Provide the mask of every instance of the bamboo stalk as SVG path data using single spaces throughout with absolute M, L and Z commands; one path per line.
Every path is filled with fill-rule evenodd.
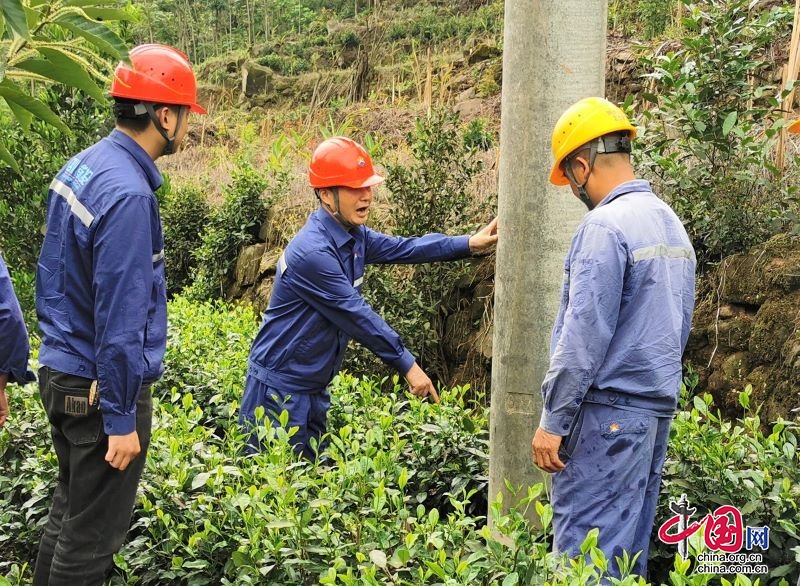
M 792 33 L 790 44 L 788 62 L 783 69 L 783 79 L 782 90 L 784 91 L 788 88 L 789 84 L 797 80 L 800 66 L 800 0 L 795 0 L 795 10 Z M 784 125 L 780 132 L 777 146 L 776 159 L 776 165 L 779 169 L 783 169 L 785 162 L 786 130 L 786 125 Z M 788 120 L 790 114 L 793 110 L 794 99 L 796 91 L 793 87 L 783 100 L 782 107 L 782 113 L 784 120 Z
M 425 86 L 425 104 L 427 112 L 427 117 L 430 118 L 432 111 L 432 72 L 431 51 L 429 46 L 427 53 L 427 72 Z

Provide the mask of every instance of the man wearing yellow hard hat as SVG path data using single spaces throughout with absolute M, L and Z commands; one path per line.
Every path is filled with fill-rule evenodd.
M 621 109 L 603 98 L 591 97 L 576 102 L 559 118 L 552 135 L 553 165 L 549 180 L 554 184 L 567 186 L 590 210 L 577 229 L 566 258 L 562 302 L 552 334 L 549 369 L 542 385 L 544 409 L 531 445 L 534 464 L 553 475 L 554 547 L 572 557 L 580 554 L 580 546 L 590 529 L 599 528 L 599 546 L 609 560 L 609 573 L 618 577 L 621 572 L 614 558 L 624 552 L 638 556 L 632 571 L 646 576 L 648 550 L 672 416 L 677 406 L 681 377 L 681 358 L 689 333 L 694 304 L 696 255 L 683 225 L 671 208 L 653 193 L 647 181 L 636 179 L 630 158 L 631 144 L 637 132 Z

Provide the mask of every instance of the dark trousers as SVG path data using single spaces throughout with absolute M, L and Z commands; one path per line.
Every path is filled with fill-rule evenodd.
M 122 471 L 113 468 L 104 460 L 108 447 L 108 436 L 104 433 L 102 417 L 97 405 L 88 405 L 90 380 L 41 367 L 39 375 L 40 395 L 51 425 L 51 433 L 59 467 L 58 481 L 53 496 L 48 519 L 40 543 L 34 578 L 34 586 L 86 586 L 102 584 L 112 567 L 113 555 L 121 548 L 129 527 L 138 485 L 144 466 L 151 433 L 152 411 L 150 384 L 142 386 L 138 400 L 136 428 L 142 452 Z
M 260 406 L 264 408 L 264 419 L 269 421 L 273 427 L 280 427 L 280 415 L 285 409 L 288 415 L 287 430 L 296 427 L 297 431 L 289 440 L 297 454 L 302 454 L 306 459 L 314 461 L 326 446 L 323 437 L 327 430 L 327 413 L 330 406 L 330 394 L 326 388 L 316 392 L 290 393 L 268 386 L 254 377 L 247 376 L 245 391 L 240 410 L 239 422 L 250 434 L 246 448 L 247 453 L 252 454 L 262 451 L 264 447 L 259 440 L 257 433 L 253 428 L 258 424 L 255 420 L 255 409 Z

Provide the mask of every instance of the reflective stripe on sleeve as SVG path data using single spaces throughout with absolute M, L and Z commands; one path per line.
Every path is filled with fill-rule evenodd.
M 652 246 L 644 247 L 633 251 L 633 258 L 634 262 L 659 257 L 675 258 L 679 259 L 681 258 L 690 259 L 694 258 L 694 253 L 691 248 L 681 247 L 673 247 L 662 244 Z
M 50 189 L 64 198 L 67 202 L 71 210 L 88 229 L 94 219 L 94 217 L 82 203 L 78 199 L 73 190 L 67 185 L 55 178 L 50 186 Z

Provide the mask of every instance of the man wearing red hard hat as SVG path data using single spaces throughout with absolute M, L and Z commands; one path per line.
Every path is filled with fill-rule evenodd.
M 130 50 L 130 64 L 119 63 L 111 85 L 116 124 L 111 134 L 69 160 L 51 183 L 48 194 L 46 232 L 38 263 L 36 283 L 36 307 L 43 338 L 39 354 L 41 398 L 51 424 L 52 439 L 60 468 L 49 515 L 40 543 L 34 578 L 34 585 L 101 585 L 126 535 L 150 439 L 151 425 L 151 383 L 162 375 L 166 336 L 166 300 L 162 227 L 154 191 L 162 184 L 162 177 L 153 161 L 176 150 L 188 130 L 188 112 L 206 113 L 197 103 L 197 83 L 188 59 L 180 51 L 164 45 L 146 44 Z
M 486 250 L 497 241 L 496 219 L 474 235 L 452 236 L 430 234 L 415 238 L 388 236 L 365 227 L 373 200 L 373 188 L 385 179 L 375 172 L 370 156 L 362 146 L 348 138 L 334 137 L 324 141 L 314 150 L 309 169 L 309 181 L 321 205 L 289 244 L 280 260 L 270 302 L 250 353 L 246 386 L 240 413 L 240 421 L 247 431 L 252 431 L 248 450 L 257 452 L 261 448 L 256 431 L 256 408 L 263 407 L 266 419 L 278 427 L 280 413 L 285 409 L 289 416 L 288 425 L 298 429 L 291 439 L 296 451 L 311 459 L 315 457 L 327 428 L 326 417 L 330 402 L 327 386 L 340 369 L 349 340 L 356 339 L 405 377 L 414 395 L 439 401 L 433 384 L 394 330 L 375 312 L 361 295 L 365 264 L 415 263 L 459 259 Z

